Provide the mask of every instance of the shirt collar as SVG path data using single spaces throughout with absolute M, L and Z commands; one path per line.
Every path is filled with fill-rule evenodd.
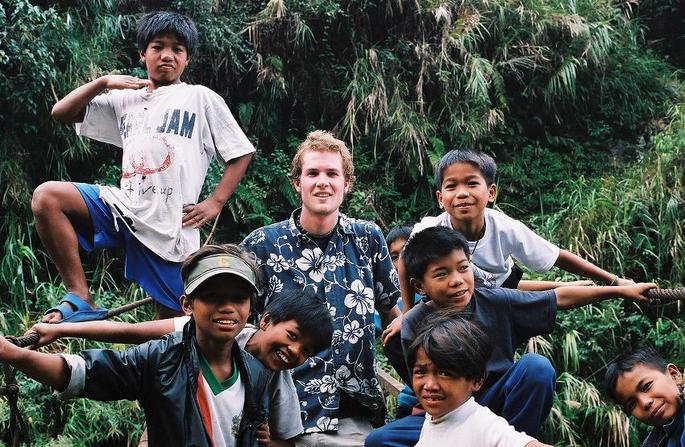
M 301 207 L 294 210 L 289 218 L 288 227 L 292 234 L 297 237 L 299 241 L 309 240 L 309 236 L 301 231 L 296 223 L 301 213 L 302 209 Z M 351 219 L 342 213 L 339 213 L 339 217 L 338 222 L 334 231 L 341 235 L 353 235 L 352 223 Z

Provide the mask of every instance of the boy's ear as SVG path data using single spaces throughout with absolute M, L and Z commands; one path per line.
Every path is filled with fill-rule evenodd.
M 480 390 L 484 382 L 485 378 L 486 377 L 482 377 L 482 378 L 473 381 L 472 384 L 472 393 L 474 393 Z
M 494 202 L 497 194 L 497 188 L 495 184 L 493 183 L 489 188 L 489 193 L 488 202 L 490 203 Z
M 259 325 L 260 330 L 265 331 L 272 323 L 272 319 L 269 313 L 265 313 L 260 320 Z
M 439 208 L 442 209 L 443 209 L 443 206 L 441 201 L 441 197 L 442 195 L 440 190 L 437 190 L 436 193 L 436 197 L 438 204 Z
M 667 372 L 668 374 L 672 379 L 675 383 L 675 384 L 679 386 L 683 384 L 682 374 L 676 365 L 669 363 L 667 366 Z
M 183 313 L 187 316 L 192 316 L 192 303 L 188 296 L 184 294 L 184 295 L 181 296 L 180 300 Z
M 414 278 L 410 278 L 410 283 L 416 290 L 420 295 L 425 296 L 426 294 L 425 290 L 421 281 Z

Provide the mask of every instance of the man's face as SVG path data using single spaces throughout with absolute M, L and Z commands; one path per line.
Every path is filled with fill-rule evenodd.
M 459 229 L 461 223 L 482 219 L 487 204 L 494 201 L 496 193 L 495 184 L 489 186 L 478 168 L 471 163 L 459 162 L 451 165 L 444 170 L 441 188 L 436 194 L 439 205 L 451 216 L 453 227 Z
M 175 34 L 164 34 L 155 37 L 149 42 L 145 50 L 140 53 L 141 57 L 145 62 L 149 79 L 157 86 L 161 86 L 168 85 L 180 82 L 180 78 L 187 65 L 189 60 L 186 46 L 180 42 Z
M 412 385 L 418 399 L 424 409 L 434 418 L 440 417 L 459 407 L 471 397 L 473 393 L 480 389 L 483 381 L 456 377 L 451 372 L 439 369 L 428 357 L 423 349 L 419 348 L 416 353 L 416 361 L 412 373 Z
M 616 395 L 624 411 L 632 415 L 637 419 L 652 426 L 662 426 L 671 421 L 675 415 L 679 404 L 680 386 L 682 382 L 682 375 L 675 365 L 669 364 L 665 371 L 660 371 L 649 365 L 637 364 L 633 369 L 624 373 L 618 377 L 616 384 Z
M 303 212 L 313 216 L 325 217 L 338 211 L 345 195 L 349 188 L 349 183 L 344 176 L 342 157 L 339 152 L 317 151 L 305 151 L 302 157 L 302 171 L 300 177 L 292 183 L 302 199 Z
M 436 259 L 428 265 L 422 279 L 417 280 L 412 277 L 411 281 L 420 294 L 431 298 L 432 302 L 439 307 L 443 308 L 447 307 L 457 310 L 463 310 L 471 300 L 474 288 L 474 279 L 469 260 L 462 249 L 455 249 L 445 256 Z
M 259 339 L 258 351 L 255 355 L 267 368 L 274 371 L 292 369 L 304 363 L 307 358 L 316 354 L 313 348 L 315 344 L 313 339 L 301 333 L 299 326 L 295 320 L 287 320 L 275 324 L 268 313 L 262 317 L 259 326 L 262 333 Z
M 245 281 L 229 274 L 220 274 L 206 280 L 194 291 L 192 300 L 187 297 L 183 297 L 182 306 L 185 314 L 193 316 L 196 326 L 197 339 L 200 344 L 206 342 L 214 343 L 219 342 L 228 342 L 234 339 L 244 327 L 250 312 L 251 297 L 253 290 Z

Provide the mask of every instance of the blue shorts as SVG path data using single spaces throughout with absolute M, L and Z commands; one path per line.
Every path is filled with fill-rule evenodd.
M 94 233 L 90 234 L 82 228 L 75 228 L 80 246 L 87 252 L 108 248 L 123 248 L 125 255 L 124 275 L 127 280 L 137 283 L 158 303 L 175 311 L 181 312 L 179 299 L 183 292 L 183 285 L 180 272 L 182 263 L 167 261 L 157 255 L 135 238 L 123 221 L 119 221 L 116 230 L 114 218 L 109 207 L 100 197 L 100 191 L 97 185 L 73 182 L 73 184 L 79 191 L 88 209 Z

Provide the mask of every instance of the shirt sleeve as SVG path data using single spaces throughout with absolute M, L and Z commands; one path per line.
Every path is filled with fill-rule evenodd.
M 492 289 L 507 293 L 510 305 L 510 313 L 514 332 L 517 338 L 517 344 L 531 337 L 541 335 L 547 335 L 553 331 L 556 320 L 556 293 L 552 290 L 537 292 L 527 292 L 514 289 Z
M 85 112 L 83 122 L 75 124 L 76 133 L 81 136 L 87 137 L 95 140 L 114 145 L 119 147 L 123 147 L 123 141 L 119 129 L 119 125 L 113 101 L 113 92 L 96 96 L 87 106 Z
M 208 130 L 203 142 L 205 149 L 208 153 L 216 156 L 220 163 L 225 164 L 234 159 L 250 153 L 255 152 L 255 149 L 236 121 L 224 100 L 217 94 L 207 89 L 207 99 L 205 105 L 205 113 Z
M 525 433 L 519 432 L 503 418 L 492 413 L 491 413 L 491 420 L 487 425 L 487 430 L 485 431 L 487 439 L 486 445 L 494 447 L 523 447 L 535 439 Z
M 269 385 L 269 388 L 271 397 L 270 401 L 269 422 L 272 437 L 277 439 L 286 440 L 295 437 L 304 431 L 300 415 L 299 399 L 291 375 L 290 371 L 281 371 L 274 374 Z
M 80 355 L 85 363 L 85 385 L 80 396 L 102 401 L 109 401 L 125 399 L 130 400 L 141 400 L 144 396 L 143 390 L 149 388 L 146 378 L 158 375 L 155 366 L 149 367 L 155 363 L 152 358 L 157 350 L 152 347 L 159 343 L 166 343 L 165 338 L 136 346 L 122 352 L 109 349 L 97 349 L 81 351 Z
M 176 332 L 182 332 L 185 325 L 188 321 L 190 321 L 191 316 L 183 316 L 179 317 L 175 317 L 173 318 L 174 330 Z
M 80 355 L 60 354 L 66 362 L 70 370 L 70 380 L 67 387 L 62 392 L 55 392 L 56 396 L 61 400 L 66 400 L 79 397 L 83 390 L 85 383 L 85 367 L 86 369 L 85 361 Z
M 537 272 L 545 272 L 553 267 L 559 255 L 559 248 L 537 234 L 521 222 L 513 220 L 512 230 L 514 231 L 510 234 L 511 254 L 512 257 L 526 266 Z
M 376 246 L 371 248 L 373 266 L 375 305 L 377 310 L 382 311 L 388 311 L 394 307 L 401 296 L 399 288 L 399 281 L 397 273 L 393 265 L 385 239 L 382 235 L 380 229 L 375 225 L 373 225 L 372 242 Z

